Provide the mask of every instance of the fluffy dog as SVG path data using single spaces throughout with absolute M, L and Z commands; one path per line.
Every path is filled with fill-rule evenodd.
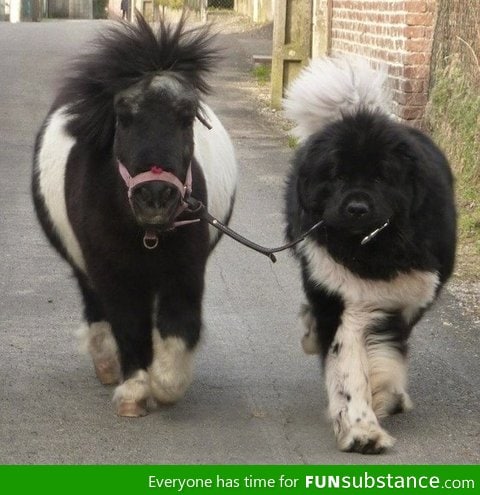
M 338 446 L 341 450 L 365 453 L 378 453 L 393 445 L 394 440 L 379 424 L 379 418 L 410 409 L 412 405 L 407 392 L 407 341 L 412 329 L 435 299 L 453 270 L 456 240 L 456 220 L 452 174 L 446 158 L 430 138 L 420 131 L 397 122 L 387 113 L 385 75 L 370 68 L 366 62 L 325 58 L 314 61 L 303 71 L 287 93 L 285 104 L 287 116 L 297 123 L 296 132 L 301 141 L 287 183 L 286 197 L 287 239 L 292 240 L 322 219 L 324 224 L 294 250 L 300 263 L 307 302 L 302 308 L 301 317 L 306 328 L 303 344 L 305 352 L 322 354 L 331 417 Z

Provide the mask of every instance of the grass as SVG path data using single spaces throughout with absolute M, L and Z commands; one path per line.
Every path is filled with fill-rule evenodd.
M 263 64 L 259 64 L 252 69 L 252 75 L 254 76 L 258 83 L 263 85 L 269 83 L 271 79 L 271 69 L 270 65 Z
M 298 138 L 292 135 L 288 135 L 288 147 L 291 149 L 295 150 L 298 146 L 299 142 Z
M 435 84 L 432 89 L 426 115 L 426 123 L 433 137 L 449 158 L 456 178 L 456 190 L 459 215 L 459 247 L 457 259 L 457 275 L 464 279 L 478 279 L 480 275 L 480 68 L 474 65 L 469 72 L 458 59 L 452 58 L 445 68 L 435 73 Z

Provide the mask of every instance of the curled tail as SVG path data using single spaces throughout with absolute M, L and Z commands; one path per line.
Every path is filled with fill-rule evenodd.
M 307 67 L 303 69 L 299 76 L 288 89 L 284 105 L 286 117 L 294 121 L 297 125 L 293 132 L 301 140 L 320 130 L 326 125 L 346 114 L 350 114 L 360 109 L 382 110 L 388 112 L 387 100 L 388 96 L 385 86 L 387 76 L 385 72 L 375 70 L 363 59 L 322 57 L 317 59 L 313 59 Z

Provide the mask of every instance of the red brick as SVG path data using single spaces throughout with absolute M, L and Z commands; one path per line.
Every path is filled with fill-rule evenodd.
M 433 22 L 433 13 L 408 13 L 406 16 L 406 24 L 409 26 L 431 26 Z
M 410 79 L 425 79 L 427 76 L 429 72 L 429 66 L 425 65 L 413 66 L 406 65 L 403 69 L 403 76 Z
M 405 9 L 407 12 L 422 13 L 427 11 L 427 2 L 425 1 L 411 0 L 406 0 L 405 3 Z
M 413 80 L 402 78 L 393 77 L 392 80 L 392 88 L 400 91 L 406 93 L 418 93 L 423 92 L 426 85 L 424 80 L 420 79 Z
M 397 115 L 401 118 L 406 120 L 410 120 L 419 119 L 423 116 L 424 111 L 424 107 L 410 106 L 400 106 L 397 112 Z
M 405 64 L 414 65 L 423 65 L 429 62 L 429 57 L 424 53 L 408 53 L 404 55 L 403 59 Z
M 404 29 L 404 33 L 405 37 L 409 39 L 414 38 L 424 38 L 425 36 L 425 27 L 421 26 L 409 26 Z
M 428 98 L 425 93 L 404 93 L 396 91 L 394 93 L 395 101 L 401 105 L 407 107 L 415 107 L 422 106 L 426 105 Z
M 421 38 L 417 39 L 407 39 L 405 42 L 405 49 L 410 52 L 425 52 L 430 51 L 431 47 L 431 41 L 425 38 Z

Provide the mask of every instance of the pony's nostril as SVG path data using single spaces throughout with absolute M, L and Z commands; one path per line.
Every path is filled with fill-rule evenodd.
M 141 187 L 139 191 L 140 195 L 140 199 L 145 203 L 148 203 L 152 201 L 152 195 L 149 189 L 145 187 Z

